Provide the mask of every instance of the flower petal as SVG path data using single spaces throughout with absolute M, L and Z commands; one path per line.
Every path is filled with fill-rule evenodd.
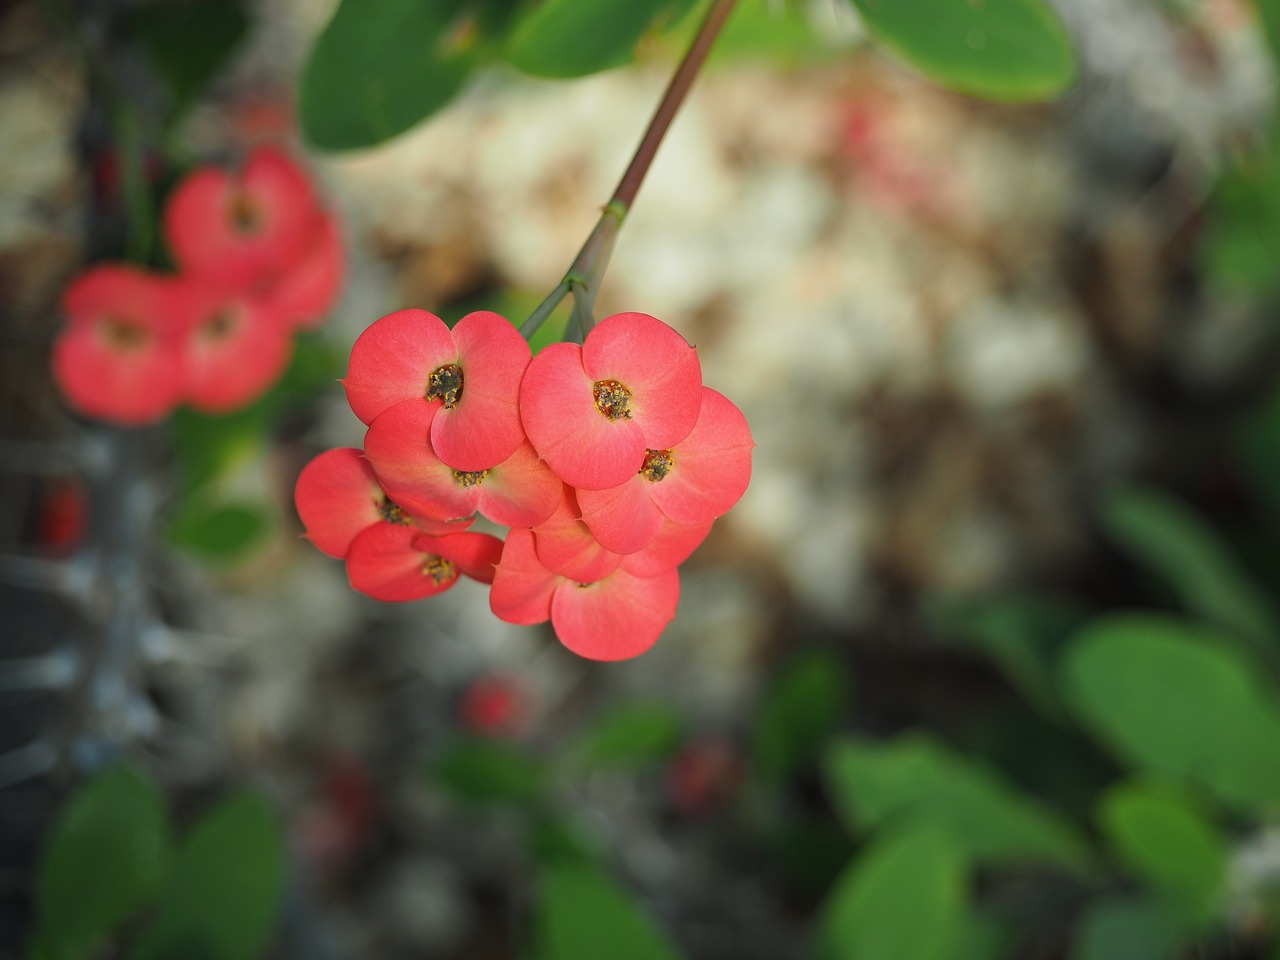
M 474 532 L 460 532 L 443 536 L 419 535 L 413 541 L 413 545 L 418 550 L 444 558 L 456 564 L 462 573 L 480 582 L 492 583 L 495 569 L 503 550 L 503 541 L 492 535 Z
M 282 376 L 292 355 L 293 341 L 290 333 L 265 312 L 258 301 L 242 297 L 231 296 L 202 282 L 191 281 L 183 286 L 195 306 L 196 321 L 190 328 L 185 344 L 186 400 L 196 409 L 209 413 L 225 413 L 241 408 L 259 397 Z
M 700 523 L 722 515 L 736 504 L 749 485 L 754 444 L 747 421 L 737 406 L 713 389 L 704 386 L 701 416 L 690 435 L 673 449 L 673 466 L 663 480 L 651 484 L 649 494 L 668 519 L 684 524 Z
M 318 211 L 312 227 L 314 235 L 297 260 L 284 267 L 259 294 L 268 312 L 290 327 L 297 329 L 313 329 L 317 326 L 336 300 L 343 284 L 346 267 L 341 235 L 335 218 Z
M 650 497 L 650 490 L 657 485 L 649 481 L 641 474 L 636 474 L 621 485 L 600 491 L 580 490 L 577 497 L 583 520 L 596 540 L 605 548 L 617 554 L 630 554 L 642 550 L 654 539 L 663 521 L 663 515 Z
M 642 432 L 634 421 L 626 419 L 611 420 L 596 408 L 591 381 L 582 368 L 582 347 L 569 343 L 556 343 L 546 347 L 533 358 L 525 374 L 520 391 L 521 418 L 527 435 L 538 454 L 563 481 L 579 489 L 602 489 L 618 485 L 637 472 L 644 460 L 645 444 Z
M 513 528 L 508 535 L 496 570 L 490 595 L 490 606 L 493 613 L 505 622 L 528 625 L 544 622 L 551 617 L 552 595 L 558 585 L 565 582 L 563 578 L 549 570 L 538 561 L 534 548 L 532 531 L 522 528 Z
M 476 510 L 480 497 L 479 486 L 463 486 L 458 483 L 453 470 L 436 457 L 429 443 L 431 423 L 439 407 L 423 399 L 414 399 L 397 404 L 382 412 L 371 424 L 365 436 L 365 455 L 383 488 L 393 501 L 412 513 L 436 520 L 448 520 L 469 515 Z
M 551 517 L 533 529 L 536 555 L 541 563 L 555 572 L 579 583 L 592 583 L 615 571 L 623 557 L 602 547 L 582 521 L 573 488 L 563 484 L 563 493 L 561 503 Z
M 608 317 L 598 323 L 587 336 L 582 347 L 582 366 L 591 382 L 614 378 L 632 390 L 631 405 L 633 420 L 642 430 L 646 447 L 653 449 L 668 449 L 688 436 L 696 421 L 701 403 L 702 372 L 696 351 L 677 331 L 654 317 L 640 313 L 622 313 Z
M 438 573 L 432 573 L 428 565 L 432 556 L 414 547 L 414 540 L 422 535 L 412 527 L 380 522 L 367 528 L 354 538 L 346 559 L 348 576 L 353 588 L 375 599 L 387 602 L 402 602 L 414 600 L 440 593 L 450 588 L 459 576 L 458 568 L 440 567 Z
M 311 460 L 300 472 L 295 489 L 295 503 L 307 537 L 320 551 L 337 558 L 345 557 L 355 536 L 368 526 L 385 521 L 379 507 L 385 496 L 371 468 L 358 449 L 346 447 L 328 450 Z
M 352 350 L 347 378 L 343 381 L 351 408 L 364 423 L 371 424 L 376 417 L 391 406 L 411 399 L 425 398 L 429 375 L 439 367 L 458 362 L 457 351 L 450 331 L 440 318 L 421 309 L 404 309 L 380 318 L 367 328 L 357 339 Z
M 679 597 L 679 579 L 677 571 L 673 568 L 653 578 L 638 578 L 621 568 L 597 583 L 585 585 L 564 581 L 555 591 L 551 605 L 551 620 L 557 636 L 569 650 L 588 659 L 610 661 L 632 658 L 643 653 L 652 646 L 675 615 Z
M 528 441 L 522 441 L 512 455 L 491 470 L 477 486 L 478 494 L 477 506 L 481 514 L 499 525 L 515 527 L 532 527 L 545 521 L 553 512 L 560 501 L 564 484 L 537 455 Z
M 441 460 L 458 470 L 477 471 L 492 467 L 508 458 L 525 439 L 519 411 L 519 387 L 531 357 L 529 345 L 512 324 L 495 312 L 475 312 L 463 317 L 452 330 L 463 379 L 462 390 L 454 409 L 442 409 L 432 425 L 432 445 Z
M 626 571 L 638 577 L 653 577 L 677 566 L 690 556 L 706 538 L 715 521 L 707 521 L 701 524 L 683 525 L 664 519 L 662 526 L 652 542 L 643 550 L 621 558 L 621 564 Z

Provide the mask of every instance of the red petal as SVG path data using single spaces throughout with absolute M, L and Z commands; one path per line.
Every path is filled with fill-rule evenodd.
M 463 317 L 452 331 L 463 378 L 462 390 L 455 408 L 441 410 L 432 426 L 432 444 L 439 458 L 457 470 L 476 471 L 492 467 L 507 459 L 525 439 L 518 406 L 520 384 L 531 357 L 529 345 L 512 324 L 496 313 L 476 312 Z
M 701 403 L 702 373 L 696 351 L 678 332 L 658 319 L 642 313 L 622 313 L 605 318 L 591 330 L 582 347 L 582 365 L 589 379 L 594 382 L 606 379 L 618 380 L 632 391 L 631 407 L 633 420 L 642 430 L 646 447 L 653 449 L 668 449 L 688 436 L 696 421 Z
M 458 362 L 457 351 L 450 331 L 441 319 L 421 309 L 404 309 L 378 319 L 360 335 L 353 346 L 347 378 L 343 381 L 352 410 L 364 423 L 369 424 L 386 409 L 404 401 L 425 397 L 428 378 L 438 367 Z
M 464 487 L 455 480 L 454 471 L 435 456 L 429 442 L 431 424 L 439 406 L 422 398 L 400 403 L 381 413 L 370 426 L 365 437 L 365 454 L 383 488 L 393 501 L 413 513 L 437 520 L 448 520 L 469 515 L 475 511 L 480 499 L 480 487 L 476 485 Z
M 367 528 L 354 538 L 346 560 L 349 579 L 353 588 L 375 599 L 387 602 L 401 602 L 419 599 L 443 592 L 451 587 L 458 577 L 457 569 L 440 582 L 424 569 L 431 556 L 414 547 L 413 541 L 422 534 L 412 527 L 380 522 Z
M 190 322 L 189 309 L 173 279 L 123 265 L 104 265 L 86 271 L 65 290 L 62 306 L 69 323 L 55 344 L 52 359 L 54 375 L 68 402 L 82 414 L 125 425 L 151 424 L 171 412 L 180 399 L 183 382 L 181 339 Z
M 517 527 L 532 527 L 545 521 L 554 511 L 562 496 L 563 483 L 537 455 L 528 441 L 523 441 L 511 456 L 488 472 L 487 476 L 473 489 L 478 490 L 477 508 L 486 517 L 499 525 Z
M 355 536 L 370 525 L 385 521 L 379 509 L 384 496 L 370 466 L 356 448 L 336 448 L 324 452 L 309 462 L 300 473 L 295 490 L 295 503 L 308 537 L 317 548 L 328 555 L 338 558 L 345 557 Z
M 612 573 L 621 564 L 621 556 L 603 548 L 595 539 L 582 521 L 573 489 L 564 484 L 561 504 L 548 520 L 534 528 L 535 551 L 539 561 L 554 572 L 580 583 L 592 583 Z
M 418 550 L 444 558 L 455 563 L 463 574 L 484 583 L 492 583 L 495 569 L 503 550 L 503 541 L 496 537 L 488 534 L 472 532 L 462 532 L 442 536 L 420 535 L 414 539 L 413 544 Z
M 509 533 L 496 569 L 490 596 L 490 606 L 494 614 L 506 622 L 528 625 L 544 622 L 551 617 L 552 595 L 557 586 L 565 581 L 540 563 L 535 554 L 532 531 L 522 528 L 513 528 Z
M 618 485 L 636 473 L 643 462 L 645 446 L 642 430 L 630 419 L 610 420 L 596 408 L 591 382 L 582 368 L 582 347 L 568 343 L 556 343 L 544 348 L 530 363 L 520 389 L 521 416 L 525 430 L 537 453 L 564 482 L 579 489 L 602 489 Z
M 661 481 L 650 484 L 649 495 L 669 519 L 682 524 L 700 523 L 722 515 L 736 504 L 749 485 L 754 444 L 746 418 L 733 403 L 713 389 L 704 387 L 701 415 L 696 426 L 687 439 L 673 448 L 673 467 Z
M 261 296 L 270 312 L 291 327 L 309 329 L 316 327 L 336 300 L 344 280 L 345 264 L 341 235 L 335 218 L 318 211 L 313 224 L 314 236 L 298 260 L 283 269 Z
M 639 577 L 653 577 L 677 566 L 690 556 L 706 538 L 715 521 L 707 521 L 701 524 L 683 525 L 665 519 L 655 539 L 645 549 L 621 558 L 623 569 Z
M 679 580 L 677 571 L 673 568 L 653 578 L 638 578 L 621 568 L 599 582 L 585 586 L 565 581 L 554 592 L 551 607 L 551 619 L 557 636 L 568 649 L 588 659 L 610 661 L 632 658 L 645 652 L 655 643 L 668 623 L 674 618 L 679 598 Z
M 196 305 L 197 320 L 188 334 L 185 346 L 186 400 L 197 409 L 209 413 L 226 413 L 245 406 L 262 395 L 284 372 L 292 355 L 293 343 L 291 335 L 254 300 L 229 296 L 212 288 L 191 282 L 186 285 L 187 294 Z
M 577 497 L 583 520 L 593 536 L 603 547 L 617 554 L 631 554 L 643 549 L 653 540 L 662 524 L 663 516 L 650 497 L 650 489 L 656 486 L 640 474 L 634 474 L 630 479 L 616 487 L 598 491 L 580 490 Z

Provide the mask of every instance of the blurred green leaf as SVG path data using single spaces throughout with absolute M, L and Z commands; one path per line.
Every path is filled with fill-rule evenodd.
M 1216 631 L 1174 618 L 1143 614 L 1122 614 L 1096 620 L 1081 630 L 1065 655 L 1064 691 L 1083 723 L 1122 760 L 1140 769 L 1187 778 L 1229 804 L 1251 808 L 1261 804 L 1280 805 L 1280 709 L 1271 691 L 1265 691 L 1255 678 L 1255 670 Z
M 769 0 L 741 0 L 727 21 L 711 53 L 709 62 L 765 60 L 788 65 L 811 63 L 825 55 L 829 58 L 834 53 L 824 50 L 808 11 L 798 4 L 779 4 Z M 690 40 L 701 19 L 689 16 Z
M 952 960 L 1003 960 L 1011 955 L 1010 949 L 1012 937 L 1010 929 L 1003 923 L 990 917 L 968 914 L 958 934 Z
M 968 0 L 852 0 L 873 39 L 938 83 L 967 94 L 1003 102 L 1029 102 L 1051 99 L 1065 92 L 1075 79 L 1076 67 L 1071 40 L 1053 9 L 1041 0 L 985 0 L 979 4 Z
M 1156 491 L 1129 488 L 1116 491 L 1104 503 L 1103 520 L 1110 536 L 1138 562 L 1169 583 L 1189 612 L 1219 625 L 1270 654 L 1275 654 L 1276 620 L 1267 596 L 1208 524 L 1180 502 Z
M 187 835 L 162 899 L 156 919 L 128 955 L 131 960 L 250 960 L 261 955 L 269 942 L 279 911 L 283 891 L 285 856 L 280 826 L 270 805 L 257 794 L 241 793 L 224 800 L 199 820 Z
M 1089 908 L 1079 925 L 1076 942 L 1070 960 L 1167 960 L 1175 955 L 1175 948 L 1181 936 L 1181 923 L 1175 910 L 1166 904 L 1152 900 L 1116 898 L 1100 901 Z
M 979 763 L 948 750 L 924 734 L 908 734 L 884 744 L 848 738 L 836 741 L 826 755 L 825 775 L 836 810 L 855 835 L 871 830 L 892 819 L 908 816 L 915 822 L 934 822 L 949 832 L 958 848 L 979 864 L 1050 863 L 1072 870 L 1086 870 L 1092 861 L 1087 844 L 1071 824 Z
M 935 616 L 939 629 L 955 632 L 989 656 L 1013 686 L 1048 718 L 1059 719 L 1064 712 L 1055 686 L 1052 669 L 1055 654 L 1068 635 L 1085 619 L 1086 613 L 1078 603 L 1057 597 L 1029 594 L 1009 594 L 987 599 L 944 600 L 936 605 Z
M 210 484 L 260 455 L 266 440 L 267 420 L 261 408 L 255 406 L 224 416 L 209 416 L 185 408 L 177 410 L 172 419 L 172 436 L 179 463 L 181 489 L 188 495 Z
M 272 526 L 272 514 L 267 506 L 250 503 L 211 503 L 205 498 L 193 498 L 182 503 L 171 520 L 168 535 L 172 543 L 211 563 L 231 563 L 242 559 L 249 551 L 261 544 Z
M 1274 267 L 1274 251 L 1280 243 L 1280 142 L 1280 129 L 1273 129 L 1269 140 L 1251 152 L 1237 156 L 1237 162 L 1219 178 L 1207 208 L 1207 219 L 1201 242 L 1201 253 L 1207 275 L 1228 290 L 1252 296 L 1275 294 L 1280 286 L 1280 277 Z
M 34 956 L 81 958 L 94 954 L 94 947 L 117 926 L 158 894 L 173 856 L 164 799 L 157 787 L 134 770 L 121 767 L 104 771 L 71 796 L 58 815 L 42 849 L 36 875 L 35 905 L 40 931 Z
M 1273 58 L 1280 62 L 1280 0 L 1253 0 L 1266 39 Z
M 227 61 L 247 32 L 249 21 L 240 4 L 229 0 L 186 0 L 178 3 L 151 3 L 134 7 L 127 15 L 127 25 L 131 35 L 139 39 L 163 79 L 169 84 L 174 96 L 175 114 L 181 113 Z
M 540 960 L 632 960 L 676 960 L 680 955 L 662 932 L 637 904 L 607 876 L 595 868 L 582 864 L 563 864 L 548 869 L 542 877 L 535 917 L 535 956 Z
M 1280 519 L 1280 381 L 1267 397 L 1240 420 L 1233 432 L 1233 445 L 1243 465 L 1253 492 L 1270 511 L 1273 519 Z
M 824 738 L 834 729 L 849 698 L 848 683 L 844 667 L 839 658 L 826 651 L 814 651 L 797 656 L 777 674 L 752 720 L 751 739 L 757 769 L 764 780 L 772 782 L 785 778 L 813 759 Z
M 572 862 L 589 861 L 595 853 L 595 847 L 589 835 L 574 821 L 551 811 L 539 810 L 535 815 L 529 834 L 529 848 L 535 860 L 544 865 L 568 861 Z
M 685 722 L 679 711 L 669 705 L 656 701 L 626 704 L 612 709 L 594 721 L 576 744 L 576 755 L 583 764 L 590 766 L 655 763 L 666 759 L 678 746 L 684 734 Z
M 633 58 L 637 45 L 650 30 L 673 21 L 689 10 L 696 0 L 629 0 L 625 4 L 613 0 L 545 0 L 532 9 L 510 34 L 506 50 L 509 61 L 523 72 L 539 76 L 565 78 L 584 76 L 625 64 Z
M 449 744 L 431 763 L 430 772 L 433 779 L 465 801 L 493 804 L 528 803 L 538 799 L 543 783 L 543 769 L 536 759 L 509 745 L 492 740 L 464 739 Z
M 1109 791 L 1102 799 L 1098 813 L 1098 821 L 1110 844 L 1134 875 L 1166 894 L 1195 919 L 1208 919 L 1212 914 L 1226 877 L 1227 849 L 1224 837 L 1183 791 L 1160 783 L 1127 782 Z
M 824 960 L 959 960 L 959 942 L 967 922 L 967 867 L 950 833 L 911 817 L 896 831 L 880 836 L 853 860 L 826 898 L 819 923 L 817 957 Z
M 467 0 L 343 0 L 317 40 L 302 73 L 299 96 L 299 117 L 304 136 L 317 148 L 331 150 L 345 150 L 371 147 L 402 133 L 448 103 L 459 90 L 476 61 L 476 40 Z

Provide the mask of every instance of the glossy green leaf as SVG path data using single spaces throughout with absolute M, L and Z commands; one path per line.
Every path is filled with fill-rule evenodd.
M 1227 803 L 1248 808 L 1280 804 L 1280 706 L 1273 692 L 1259 684 L 1255 670 L 1228 642 L 1210 628 L 1158 615 L 1126 614 L 1096 620 L 1081 630 L 1067 651 L 1064 666 L 1064 690 L 1080 719 L 1119 759 L 1140 769 L 1188 779 Z
M 100 774 L 74 794 L 57 816 L 41 852 L 36 874 L 35 903 L 41 948 L 48 956 L 80 958 L 92 955 L 94 946 L 159 893 L 172 856 L 164 797 L 154 784 L 129 768 L 115 768 Z
M 624 4 L 613 0 L 545 0 L 532 9 L 512 32 L 506 47 L 506 54 L 511 63 L 524 72 L 544 77 L 565 78 L 584 76 L 625 64 L 633 58 L 637 46 L 647 32 L 681 17 L 696 0 L 628 0 Z
M 757 770 L 766 781 L 777 781 L 796 771 L 814 758 L 822 741 L 834 729 L 849 698 L 848 683 L 844 667 L 838 658 L 827 652 L 815 651 L 796 657 L 777 674 L 752 720 L 751 741 Z
M 541 880 L 534 924 L 535 954 L 539 960 L 638 960 L 676 960 L 680 955 L 654 921 L 622 890 L 607 876 L 595 868 L 584 864 L 564 864 L 547 869 Z
M 183 503 L 173 518 L 169 530 L 169 538 L 172 543 L 212 563 L 230 563 L 240 560 L 250 551 L 261 544 L 271 528 L 271 515 L 267 506 L 250 503 L 212 503 L 204 498 L 196 498 Z
M 1043 0 L 893 0 L 852 0 L 873 39 L 937 82 L 960 92 L 1003 102 L 1031 102 L 1054 98 L 1065 92 L 1076 76 L 1075 59 L 1070 39 L 1053 9 Z
M 834 743 L 827 755 L 825 765 L 826 780 L 837 811 L 856 836 L 892 819 L 907 816 L 918 822 L 931 821 L 948 831 L 961 851 L 979 864 L 1046 863 L 1073 870 L 1087 870 L 1091 859 L 1087 844 L 1070 823 L 980 763 L 953 752 L 923 734 L 908 734 L 886 744 L 847 738 Z
M 1103 797 L 1098 814 L 1098 821 L 1112 848 L 1133 874 L 1167 895 L 1195 917 L 1208 918 L 1223 887 L 1227 864 L 1227 846 L 1221 831 L 1210 822 L 1186 793 L 1171 786 L 1154 783 L 1130 782 L 1118 786 Z
M 157 918 L 128 955 L 130 960 L 253 960 L 263 955 L 273 933 L 282 900 L 286 856 L 279 821 L 267 802 L 257 794 L 241 793 L 223 801 L 195 824 L 186 838 L 162 898 Z
M 1145 567 L 1169 583 L 1189 612 L 1219 625 L 1243 639 L 1273 652 L 1276 633 L 1275 615 L 1264 591 L 1245 570 L 1211 527 L 1179 501 L 1153 490 L 1123 489 L 1108 497 L 1102 516 L 1111 537 Z
M 543 771 L 536 759 L 507 744 L 491 740 L 465 739 L 450 744 L 435 758 L 430 768 L 432 778 L 463 800 L 476 803 L 529 803 L 537 798 L 542 788 Z
M 612 709 L 594 721 L 577 744 L 576 752 L 580 762 L 590 766 L 655 763 L 667 758 L 678 746 L 684 734 L 685 722 L 680 712 L 666 704 L 654 701 L 628 704 Z
M 1176 955 L 1176 946 L 1182 935 L 1182 924 L 1175 909 L 1164 903 L 1155 900 L 1114 898 L 1102 901 L 1090 907 L 1079 924 L 1070 960 L 1167 960 Z
M 304 136 L 316 147 L 330 151 L 371 147 L 402 133 L 448 103 L 459 90 L 476 61 L 474 26 L 466 0 L 344 0 L 320 35 L 303 70 L 299 98 L 299 116 Z
M 178 3 L 150 3 L 132 8 L 127 18 L 130 34 L 140 40 L 159 73 L 171 88 L 177 113 L 189 105 L 195 96 L 217 73 L 227 61 L 247 31 L 249 24 L 248 18 L 239 4 L 230 0 L 188 0 Z
M 824 960 L 957 960 L 962 932 L 968 920 L 966 904 L 967 872 L 963 857 L 950 833 L 912 818 L 898 830 L 879 837 L 853 860 L 831 891 L 823 907 L 819 926 L 817 957 Z

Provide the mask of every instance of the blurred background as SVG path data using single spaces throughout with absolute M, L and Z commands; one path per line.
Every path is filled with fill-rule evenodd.
M 354 337 L 391 309 L 418 305 L 452 321 L 482 307 L 521 321 L 560 280 L 630 156 L 696 19 L 648 34 L 630 65 L 566 82 L 486 67 L 430 119 L 373 148 L 323 153 L 298 134 L 297 77 L 336 4 L 322 0 L 208 4 L 8 0 L 0 15 L 0 957 L 561 958 L 1278 958 L 1280 917 L 1280 362 L 1280 171 L 1273 149 L 1276 67 L 1258 11 L 1245 0 L 1080 0 L 1056 5 L 1077 52 L 1078 81 L 1055 103 L 996 105 L 946 91 L 872 46 L 850 3 L 744 0 L 663 146 L 621 235 L 596 310 L 651 312 L 697 345 L 706 382 L 741 406 L 757 440 L 751 489 L 683 568 L 679 614 L 652 651 L 629 663 L 593 664 L 564 651 L 549 630 L 500 623 L 475 582 L 419 604 L 381 605 L 348 589 L 343 567 L 303 541 L 291 494 L 300 467 L 324 449 L 363 441 L 339 384 Z M 126 431 L 74 417 L 48 372 L 62 288 L 88 264 L 151 245 L 165 191 L 194 163 L 229 163 L 266 138 L 302 157 L 342 225 L 348 272 L 341 300 L 272 394 L 246 413 Z

